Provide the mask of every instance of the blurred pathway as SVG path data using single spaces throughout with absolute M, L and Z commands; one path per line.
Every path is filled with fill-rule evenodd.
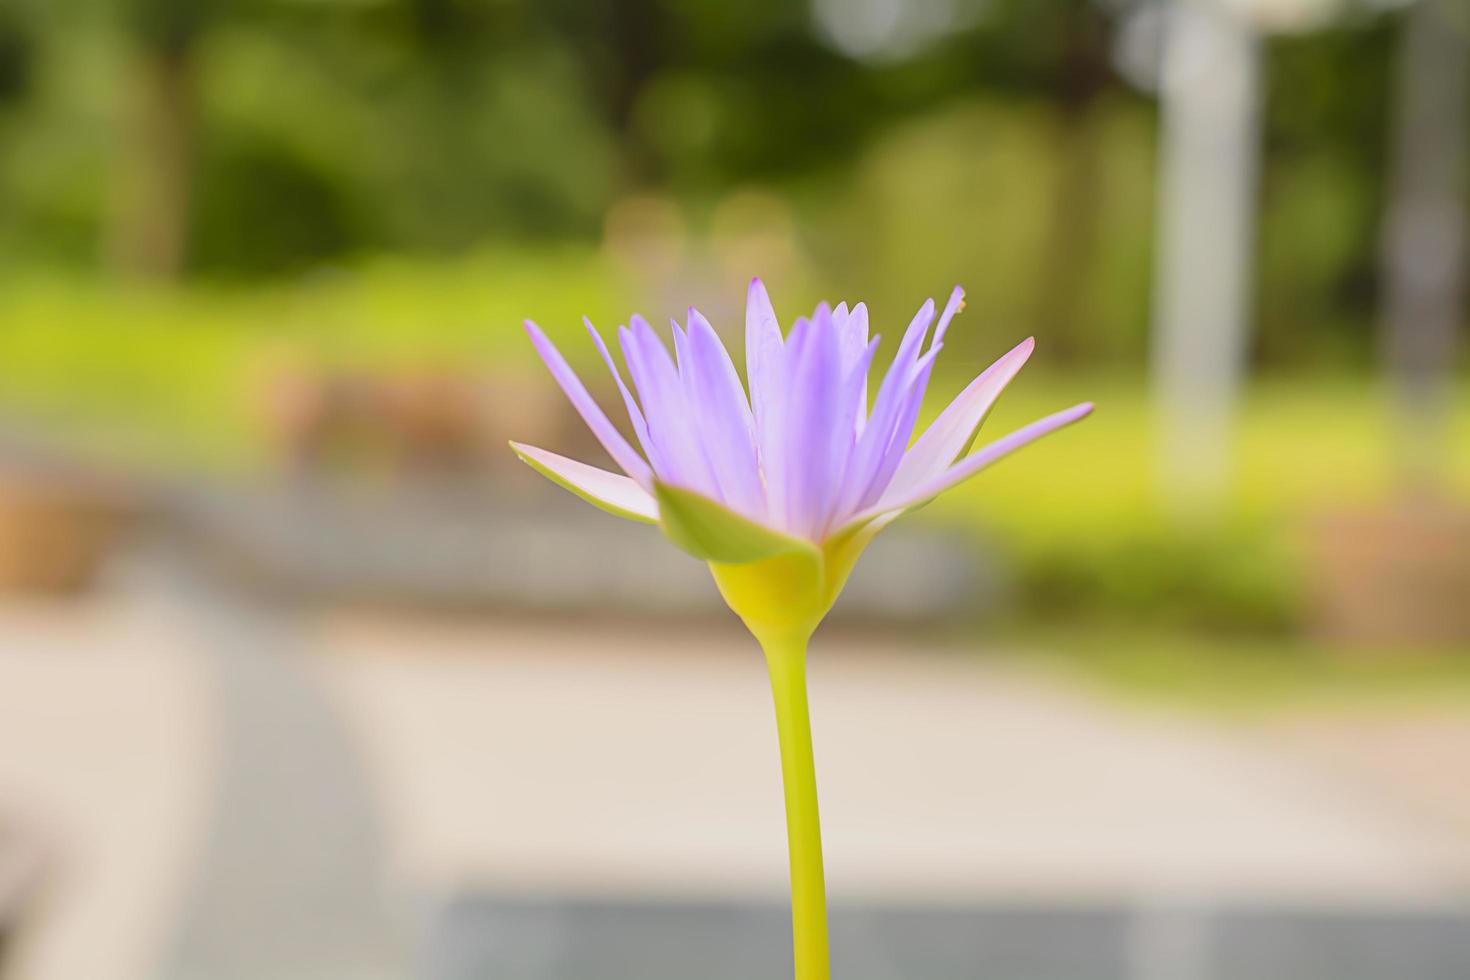
M 390 911 L 381 866 L 382 844 L 375 806 L 359 752 L 337 714 L 327 706 L 301 644 L 295 616 L 210 586 L 202 575 L 163 568 L 161 585 L 172 598 L 172 608 L 190 629 L 184 639 L 200 655 L 210 683 L 211 734 L 217 746 L 210 767 L 210 805 L 204 821 L 206 833 L 196 854 L 161 976 L 173 980 L 399 980 L 408 976 L 399 927 Z
M 901 650 L 887 642 L 827 636 L 814 649 L 812 692 L 832 888 L 837 898 L 906 902 L 1115 898 L 1173 901 L 1441 902 L 1470 895 L 1470 830 L 1422 809 L 1389 783 L 1329 762 L 1291 736 L 1230 731 L 1189 719 L 1140 715 L 949 650 Z M 281 712 L 281 744 L 334 711 L 364 754 L 372 793 L 354 803 L 381 829 L 390 876 L 407 895 L 440 895 L 464 885 L 510 895 L 754 898 L 783 895 L 786 875 L 775 744 L 762 665 L 753 646 L 733 631 L 671 633 L 638 626 L 553 625 L 342 614 L 304 620 L 292 646 L 327 698 Z M 198 634 L 173 603 L 113 596 L 67 605 L 0 605 L 0 807 L 45 827 L 63 861 L 59 887 L 23 955 L 23 980 L 142 980 L 153 975 L 176 940 L 209 818 L 220 702 L 213 697 Z M 241 662 L 227 680 L 268 701 L 280 683 L 274 667 Z M 317 756 L 301 754 L 297 784 L 255 783 L 256 792 L 290 794 L 342 775 L 309 771 Z M 213 869 L 247 859 L 258 884 L 271 858 L 238 850 Z
M 40 837 L 48 855 L 46 905 L 14 955 L 20 980 L 130 980 L 152 976 L 169 936 L 188 862 L 199 842 L 207 795 L 206 761 L 211 750 L 207 682 L 169 615 L 153 604 L 108 599 L 82 603 L 0 604 L 0 810 Z
M 165 978 L 172 980 L 395 980 L 407 974 L 401 934 L 384 901 L 375 813 L 358 753 L 335 712 L 324 705 L 292 617 L 210 589 L 197 575 L 175 574 L 168 561 L 149 561 L 128 584 L 128 601 L 0 607 L 0 814 L 18 808 L 20 827 L 40 837 L 51 861 L 48 900 L 17 953 L 14 975 L 26 980 Z
M 855 642 L 840 636 L 819 638 L 812 659 L 812 697 L 831 888 L 837 896 L 905 900 L 1105 896 L 1329 901 L 1439 900 L 1470 895 L 1470 835 L 1428 819 L 1401 799 L 1281 749 L 1286 743 L 1178 717 L 1140 715 L 954 651 L 897 648 L 881 642 Z M 674 634 L 637 627 L 459 626 L 346 615 L 322 624 L 315 641 L 379 768 L 399 869 L 416 880 L 473 880 L 502 891 L 781 895 L 786 876 L 775 740 L 762 661 L 751 642 L 732 631 Z

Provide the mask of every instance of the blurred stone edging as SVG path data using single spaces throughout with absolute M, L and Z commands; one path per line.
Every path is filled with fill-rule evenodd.
M 178 499 L 173 509 L 196 551 L 244 582 L 300 601 L 377 603 L 465 609 L 513 609 L 549 613 L 700 617 L 725 612 L 710 577 L 700 563 L 673 548 L 656 529 L 611 518 L 555 491 L 533 498 L 472 486 L 337 490 L 326 484 L 298 483 L 274 489 L 191 494 Z M 881 534 L 859 565 L 832 616 L 848 622 L 951 622 L 969 619 L 995 604 L 1000 576 L 967 541 L 930 526 L 900 526 Z

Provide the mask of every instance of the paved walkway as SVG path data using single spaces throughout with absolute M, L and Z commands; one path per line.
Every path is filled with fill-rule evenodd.
M 732 631 L 680 634 L 625 627 L 459 622 L 357 614 L 313 618 L 292 634 L 297 653 L 272 670 L 224 671 L 173 596 L 115 597 L 73 605 L 0 605 L 0 811 L 17 811 L 52 840 L 62 874 L 43 918 L 20 955 L 24 980 L 142 980 L 180 946 L 181 908 L 215 870 L 245 856 L 209 852 L 219 841 L 220 760 L 233 754 L 213 741 L 261 726 L 219 724 L 215 684 L 235 685 L 236 709 L 267 711 L 280 684 L 313 688 L 354 739 L 379 815 L 365 814 L 390 877 L 406 895 L 434 895 L 468 884 L 504 894 L 643 895 L 731 898 L 780 896 L 786 878 L 776 753 L 762 666 L 750 642 Z M 1186 719 L 1142 716 L 950 651 L 830 638 L 813 652 L 813 700 L 832 891 L 840 897 L 905 902 L 1143 897 L 1356 903 L 1438 901 L 1470 895 L 1470 834 L 1295 746 Z M 323 776 L 290 784 L 272 819 L 310 822 L 324 812 L 317 790 L 345 800 L 352 780 Z M 310 765 L 322 732 L 292 710 L 278 714 L 277 743 L 301 739 L 297 765 Z M 301 862 L 276 862 L 285 882 Z M 273 855 L 251 854 L 259 873 Z M 375 844 L 354 836 L 354 854 Z
M 1369 786 L 1279 750 L 1276 742 L 1187 719 L 1142 716 L 954 651 L 911 649 L 833 638 L 813 649 L 811 685 L 831 888 L 841 896 L 915 900 L 1150 895 L 1326 901 L 1433 899 L 1470 894 L 1470 839 Z M 734 633 L 683 635 L 613 628 L 590 631 L 507 625 L 494 629 L 347 617 L 321 626 L 322 664 L 378 762 L 399 867 L 412 877 L 477 879 L 502 889 L 780 894 L 785 873 L 776 749 L 762 662 L 748 639 Z

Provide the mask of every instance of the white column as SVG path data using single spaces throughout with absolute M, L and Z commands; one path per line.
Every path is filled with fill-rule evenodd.
M 1247 352 L 1260 132 L 1259 42 L 1253 29 L 1240 13 L 1223 3 L 1180 0 L 1168 14 L 1162 55 L 1161 96 L 1160 191 L 1152 360 L 1156 398 L 1159 476 L 1166 500 L 1177 513 L 1206 516 L 1222 507 L 1231 476 L 1232 423 Z

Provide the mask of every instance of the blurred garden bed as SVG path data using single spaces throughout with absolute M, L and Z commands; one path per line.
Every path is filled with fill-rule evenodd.
M 0 408 L 13 423 L 63 442 L 86 457 L 187 481 L 252 481 L 280 468 L 282 451 L 270 414 L 282 378 L 342 372 L 392 379 L 446 374 L 521 406 L 525 415 L 565 410 L 543 377 L 518 325 L 526 314 L 536 318 L 590 374 L 601 371 L 579 323 L 584 311 L 609 331 L 633 308 L 625 277 L 597 251 L 568 250 L 548 253 L 492 252 L 441 264 L 383 262 L 266 288 L 195 287 L 161 292 L 42 277 L 19 283 L 0 297 Z M 1392 496 L 1387 400 L 1372 379 L 1341 374 L 1270 377 L 1250 387 L 1238 427 L 1238 478 L 1229 508 L 1215 519 L 1182 523 L 1165 517 L 1155 488 L 1148 385 L 1140 375 L 1066 370 L 1043 364 L 1023 374 L 1002 400 L 987 430 L 995 434 L 1085 397 L 1099 409 L 1088 424 L 1002 466 L 921 512 L 917 519 L 960 529 L 1004 567 L 1019 618 L 1201 626 L 1259 633 L 1285 633 L 1303 620 L 1302 534 L 1323 509 L 1373 505 Z M 1001 348 L 985 349 L 995 332 L 980 312 L 965 323 L 976 332 L 965 342 L 978 356 L 957 358 L 934 384 L 930 412 Z M 484 450 L 494 466 L 514 464 L 501 439 L 525 432 L 502 411 L 499 424 L 517 430 L 484 432 Z M 1470 500 L 1470 453 L 1450 461 L 1453 494 Z M 1470 442 L 1470 392 L 1461 391 L 1454 420 L 1458 443 Z M 738 318 L 728 311 L 717 322 L 726 332 L 738 329 Z

